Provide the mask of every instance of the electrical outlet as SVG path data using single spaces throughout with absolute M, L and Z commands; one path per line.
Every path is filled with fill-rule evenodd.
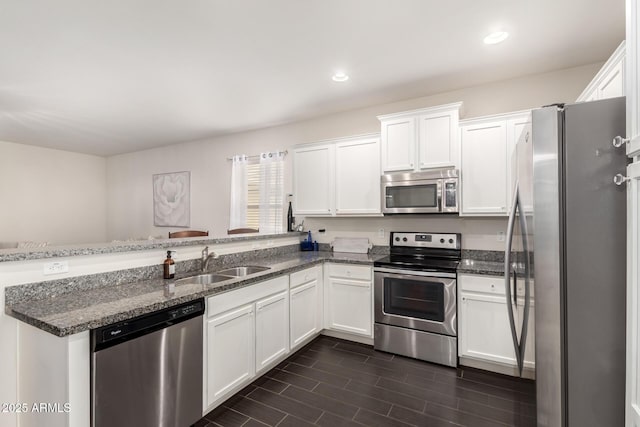
M 384 238 L 385 236 L 385 232 L 384 228 L 380 228 L 379 230 L 378 228 L 378 237 L 380 238 Z
M 505 240 L 505 232 L 503 231 L 498 231 L 497 234 L 497 241 L 500 242 L 504 242 Z
M 49 275 L 60 274 L 69 272 L 69 266 L 67 261 L 62 261 L 58 262 L 45 263 L 43 270 L 44 275 Z

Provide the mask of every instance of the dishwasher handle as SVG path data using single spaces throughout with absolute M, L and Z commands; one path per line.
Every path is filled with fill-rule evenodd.
M 204 299 L 202 298 L 197 300 L 164 309 L 96 329 L 91 331 L 91 336 L 92 350 L 96 352 L 156 331 L 163 328 L 186 321 L 195 317 L 203 315 L 204 311 Z

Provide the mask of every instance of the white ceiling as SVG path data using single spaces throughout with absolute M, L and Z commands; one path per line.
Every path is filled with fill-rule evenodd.
M 37 145 L 105 156 L 299 120 L 368 105 L 406 99 L 497 80 L 596 62 L 606 59 L 624 37 L 624 0 L 138 0 L 0 0 L 0 140 Z M 512 35 L 502 45 L 486 46 L 481 39 L 493 29 L 504 29 Z M 333 83 L 330 76 L 340 68 L 352 77 L 344 84 Z

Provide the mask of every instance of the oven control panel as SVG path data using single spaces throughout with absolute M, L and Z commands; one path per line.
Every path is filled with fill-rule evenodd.
M 391 246 L 400 247 L 412 247 L 433 248 L 456 249 L 460 249 L 460 235 L 455 233 L 430 233 L 408 232 L 391 232 L 390 236 L 391 240 Z

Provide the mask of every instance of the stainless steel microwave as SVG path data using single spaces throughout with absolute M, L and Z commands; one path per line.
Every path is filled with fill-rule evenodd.
M 431 171 L 387 174 L 382 176 L 381 180 L 382 202 L 382 214 L 445 213 L 459 213 L 459 181 L 457 169 L 438 169 Z

